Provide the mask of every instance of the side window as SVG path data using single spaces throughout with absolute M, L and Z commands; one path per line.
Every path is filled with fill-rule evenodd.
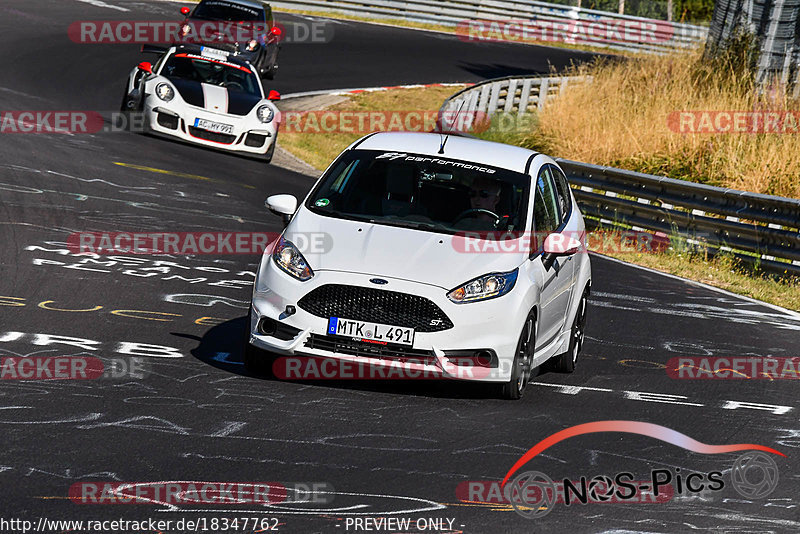
M 544 241 L 548 235 L 554 232 L 560 224 L 560 216 L 558 205 L 557 197 L 553 187 L 552 173 L 549 165 L 544 165 L 537 178 L 536 183 L 533 212 L 535 237 L 532 241 L 532 246 L 535 246 L 534 250 L 537 254 L 543 250 Z
M 558 202 L 561 220 L 563 222 L 567 217 L 571 209 L 571 199 L 569 186 L 565 176 L 561 170 L 554 166 L 549 166 L 551 170 L 554 179 Z

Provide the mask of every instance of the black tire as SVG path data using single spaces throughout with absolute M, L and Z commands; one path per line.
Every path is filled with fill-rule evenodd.
M 250 311 L 247 318 L 246 329 L 244 338 L 243 357 L 244 366 L 248 373 L 258 376 L 272 376 L 272 365 L 275 359 L 273 355 L 254 346 L 249 343 L 251 318 L 252 311 Z
M 277 72 L 277 64 L 273 62 L 270 66 L 262 71 L 262 78 L 269 80 L 274 80 L 275 76 Z
M 264 54 L 264 67 L 260 71 L 262 75 L 262 78 L 269 80 L 274 80 L 276 74 L 278 69 L 278 54 L 279 50 L 277 48 L 271 60 L 267 67 L 267 53 Z
M 273 139 L 272 144 L 268 150 L 264 157 L 264 161 L 268 164 L 270 164 L 273 158 L 277 141 L 277 134 L 276 137 Z
M 124 130 L 130 130 L 130 121 L 131 111 L 128 104 L 130 97 L 126 89 L 123 95 L 122 100 L 120 106 L 120 111 L 121 119 L 124 120 Z
M 512 368 L 511 378 L 508 382 L 501 385 L 499 393 L 501 398 L 508 400 L 518 400 L 523 396 L 525 388 L 529 382 L 533 370 L 531 366 L 535 351 L 536 325 L 536 317 L 532 312 L 527 318 L 519 339 Z
M 574 372 L 577 362 L 577 358 L 582 349 L 585 335 L 586 313 L 587 307 L 588 291 L 584 291 L 580 301 L 578 307 L 571 329 L 570 342 L 568 350 L 561 354 L 553 357 L 548 363 L 548 369 L 555 372 L 562 373 L 570 373 Z
M 120 112 L 124 113 L 125 114 L 129 112 L 129 110 L 127 104 L 129 99 L 129 95 L 126 88 L 124 92 L 122 100 L 120 106 Z

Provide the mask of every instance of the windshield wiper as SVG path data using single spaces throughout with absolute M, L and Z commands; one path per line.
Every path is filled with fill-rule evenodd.
M 437 225 L 430 223 L 410 221 L 398 220 L 374 219 L 370 219 L 369 222 L 375 224 L 381 224 L 389 226 L 393 226 L 407 228 L 422 230 L 434 230 L 439 228 Z

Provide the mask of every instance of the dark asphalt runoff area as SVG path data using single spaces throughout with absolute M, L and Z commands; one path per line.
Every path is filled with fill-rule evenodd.
M 22 532 L 22 520 L 45 532 L 89 532 L 87 525 L 44 529 L 52 521 L 171 520 L 173 527 L 125 529 L 108 523 L 103 532 L 237 532 L 340 533 L 350 532 L 531 533 L 535 532 L 758 533 L 800 531 L 800 431 L 797 380 L 676 380 L 664 369 L 671 358 L 694 356 L 798 357 L 800 316 L 595 255 L 586 344 L 574 375 L 540 374 L 519 402 L 500 401 L 481 386 L 450 382 L 288 382 L 247 375 L 241 362 L 245 320 L 257 256 L 80 256 L 66 246 L 69 234 L 85 231 L 225 231 L 280 232 L 282 223 L 262 206 L 266 196 L 282 192 L 303 196 L 313 183 L 309 177 L 252 160 L 125 131 L 90 134 L 0 134 L 0 358 L 90 356 L 106 362 L 139 360 L 142 377 L 71 380 L 0 380 L 0 532 Z M 142 58 L 136 45 L 91 45 L 70 42 L 66 28 L 79 20 L 176 20 L 180 3 L 118 0 L 3 0 L 0 4 L 0 110 L 94 110 L 107 117 L 119 107 L 126 75 Z M 588 58 L 588 54 L 556 48 L 463 42 L 452 36 L 352 22 L 330 21 L 336 30 L 330 43 L 285 45 L 273 87 L 283 93 L 399 84 L 478 81 L 497 76 L 547 72 Z M 522 468 L 559 480 L 629 472 L 644 482 L 658 469 L 678 475 L 722 473 L 723 489 L 675 492 L 667 502 L 558 503 L 548 515 L 529 520 L 485 492 L 471 496 L 456 491 L 470 482 L 496 482 L 534 444 L 575 424 L 626 419 L 660 425 L 708 445 L 758 444 L 777 449 L 778 485 L 766 498 L 748 499 L 732 489 L 732 467 L 740 452 L 702 454 L 649 436 L 612 432 L 577 436 L 555 444 Z M 293 489 L 288 502 L 269 504 L 165 504 L 158 502 L 80 504 L 69 498 L 76 484 L 128 483 L 132 487 L 185 483 L 278 482 Z M 290 25 L 321 19 L 278 14 L 278 20 Z M 305 500 L 301 489 L 316 483 L 327 490 Z M 177 526 L 178 520 L 201 520 L 204 527 Z M 410 521 L 409 525 L 382 522 L 389 518 Z

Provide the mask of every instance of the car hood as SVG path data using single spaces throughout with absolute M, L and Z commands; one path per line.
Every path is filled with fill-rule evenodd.
M 168 77 L 167 79 L 173 84 L 185 102 L 190 105 L 203 108 L 209 111 L 217 113 L 223 113 L 242 116 L 249 114 L 252 110 L 262 99 L 255 95 L 200 82 Z
M 286 230 L 285 238 L 297 245 L 314 271 L 339 271 L 366 274 L 374 276 L 409 280 L 436 286 L 446 290 L 452 289 L 470 280 L 487 273 L 512 271 L 525 260 L 526 254 L 519 252 L 488 252 L 482 247 L 472 247 L 467 253 L 463 237 L 405 228 L 319 216 L 302 207 Z M 474 248 L 481 248 L 482 252 L 475 252 Z

